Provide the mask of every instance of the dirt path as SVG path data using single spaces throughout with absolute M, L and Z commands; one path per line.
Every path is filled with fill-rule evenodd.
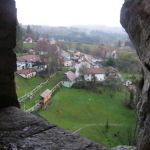
M 93 124 L 86 124 L 85 126 L 78 129 L 73 132 L 72 134 L 76 134 L 82 130 L 89 127 L 98 126 L 105 126 L 107 124 L 105 123 L 95 123 Z M 109 126 L 116 126 L 114 127 L 120 126 L 124 126 L 121 124 L 116 124 L 118 123 L 114 124 L 116 123 L 110 123 Z

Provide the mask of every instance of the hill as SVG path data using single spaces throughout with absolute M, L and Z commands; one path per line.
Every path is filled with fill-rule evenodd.
M 122 92 L 115 92 L 111 96 L 108 89 L 102 89 L 102 93 L 100 94 L 89 91 L 76 89 L 70 89 L 62 88 L 53 98 L 52 103 L 47 109 L 46 111 L 40 111 L 39 114 L 52 123 L 56 124 L 61 127 L 71 131 L 74 134 L 79 134 L 84 137 L 86 137 L 97 142 L 99 142 L 107 146 L 112 147 L 118 145 L 129 145 L 134 142 L 135 128 L 135 112 L 124 107 L 123 102 L 126 97 L 126 93 Z

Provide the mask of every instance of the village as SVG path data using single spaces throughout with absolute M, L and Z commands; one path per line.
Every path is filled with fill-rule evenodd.
M 118 57 L 117 54 L 116 50 L 108 51 L 107 55 L 106 60 L 101 59 L 103 58 L 94 57 L 91 55 L 83 53 L 77 50 L 73 52 L 68 52 L 64 50 L 61 50 L 56 41 L 54 40 L 49 41 L 46 39 L 40 38 L 39 41 L 41 42 L 47 40 L 49 45 L 56 46 L 56 51 L 59 51 L 59 56 L 61 59 L 61 63 L 59 67 L 59 71 L 60 70 L 64 69 L 63 78 L 59 83 L 59 87 L 60 85 L 67 88 L 71 88 L 75 83 L 81 83 L 81 85 L 83 81 L 89 83 L 95 82 L 99 83 L 103 82 L 109 78 L 113 79 L 114 78 L 120 81 L 121 81 L 122 84 L 130 89 L 135 91 L 136 89 L 135 87 L 130 80 L 124 80 L 124 79 L 117 69 L 111 66 L 104 67 L 103 62 L 110 58 L 116 59 Z M 48 62 L 43 59 L 43 55 L 48 55 L 48 53 L 42 49 L 41 48 L 38 52 L 34 49 L 30 49 L 29 48 L 28 53 L 21 55 L 17 57 L 17 69 L 16 74 L 17 74 L 23 78 L 28 80 L 32 80 L 34 77 L 43 75 L 48 73 L 48 69 L 49 65 Z M 45 89 L 45 91 L 44 91 L 40 94 L 41 100 L 37 100 L 37 103 L 27 110 L 28 111 L 34 111 L 42 107 L 43 109 L 47 108 L 50 103 L 53 92 L 49 89 Z M 32 91 L 28 94 L 26 94 L 18 99 L 22 102 L 25 99 L 30 98 L 30 101 L 32 101 L 34 90 L 32 93 Z M 29 37 L 23 42 L 28 44 L 28 43 L 32 44 L 33 42 L 32 38 Z M 56 75 L 58 71 L 56 68 L 57 71 L 52 74 L 48 75 L 51 76 Z M 58 87 L 57 84 L 56 87 Z M 53 88 L 56 89 L 58 88 Z
M 34 33 L 28 25 L 25 34 L 22 39 L 23 44 L 15 50 L 17 58 L 17 69 L 15 74 L 17 95 L 22 110 L 28 113 L 37 113 L 48 121 L 58 125 L 72 132 L 72 134 L 78 134 L 82 135 L 82 131 L 84 131 L 83 136 L 98 142 L 101 141 L 102 136 L 108 134 L 109 137 L 103 137 L 103 139 L 111 139 L 111 144 L 122 143 L 117 139 L 121 136 L 126 137 L 131 124 L 133 124 L 133 129 L 130 133 L 134 134 L 135 123 L 133 119 L 135 114 L 134 111 L 136 99 L 136 84 L 138 79 L 140 79 L 138 60 L 136 55 L 134 49 L 130 47 L 128 41 L 118 41 L 115 43 L 110 44 L 94 43 L 88 43 L 88 39 L 84 42 L 76 42 L 75 39 L 72 41 L 62 39 L 61 36 L 57 38 L 40 35 L 36 37 L 33 33 Z M 104 144 L 109 145 L 109 141 L 104 141 Z M 123 141 L 128 142 L 128 139 L 121 138 Z M 122 130 L 122 121 L 123 123 L 123 127 L 126 130 Z M 110 127 L 111 132 L 107 131 Z M 126 119 L 121 118 L 124 115 Z M 113 134 L 111 130 L 115 130 Z M 114 133 L 117 137 L 114 138 Z

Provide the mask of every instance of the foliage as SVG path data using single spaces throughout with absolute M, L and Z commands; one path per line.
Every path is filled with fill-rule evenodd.
M 35 33 L 35 31 L 40 34 L 44 36 L 46 36 L 50 39 L 53 38 L 57 40 L 61 40 L 69 42 L 81 43 L 92 44 L 111 44 L 120 40 L 124 41 L 124 40 L 128 39 L 126 34 L 122 33 L 114 33 L 106 31 L 101 31 L 104 29 L 98 30 L 86 30 L 83 28 L 73 27 L 67 28 L 69 27 L 56 27 L 38 26 L 31 26 L 32 29 Z
M 118 78 L 112 77 L 110 76 L 109 75 L 103 83 L 104 86 L 109 88 L 111 92 L 112 91 L 118 91 L 122 90 L 123 86 L 121 80 Z
M 98 57 L 99 59 L 99 57 L 105 59 L 107 54 L 108 48 L 109 47 L 107 47 L 103 44 L 101 45 L 100 45 L 95 49 L 93 51 L 92 50 L 90 54 L 94 56 L 94 57 Z
M 37 42 L 36 47 L 36 51 L 39 53 L 42 60 L 44 62 L 47 64 L 48 64 L 48 71 L 49 75 L 56 72 L 58 67 L 61 65 L 61 61 L 62 61 L 60 54 L 61 52 L 57 45 L 55 44 L 49 44 L 49 41 L 46 39 L 42 40 L 41 40 Z
M 121 53 L 120 54 L 116 60 L 116 65 L 120 71 L 128 73 L 133 74 L 139 73 L 141 70 L 141 68 L 139 60 L 136 54 L 133 53 L 123 52 Z
M 84 80 L 84 76 L 87 72 L 88 66 L 85 64 L 84 64 L 79 68 L 79 72 L 83 80 Z
M 109 58 L 105 61 L 104 66 L 110 66 L 115 67 L 116 66 L 116 62 L 114 58 L 111 57 Z

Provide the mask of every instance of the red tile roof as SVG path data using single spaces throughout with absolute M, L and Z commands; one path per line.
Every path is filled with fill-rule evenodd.
M 25 56 L 21 56 L 17 57 L 17 61 L 24 62 L 40 62 L 41 60 L 40 61 L 40 56 L 38 55 L 23 55 Z
M 65 73 L 67 77 L 70 81 L 74 81 L 76 79 L 76 75 L 71 71 L 69 71 Z
M 87 74 L 104 74 L 105 72 L 103 68 L 96 67 L 92 67 L 87 69 Z
M 26 75 L 34 72 L 35 71 L 29 70 L 21 70 L 17 71 L 18 74 L 22 74 Z

